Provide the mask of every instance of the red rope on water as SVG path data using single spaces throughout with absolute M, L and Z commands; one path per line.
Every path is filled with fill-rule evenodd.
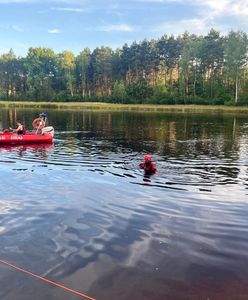
M 77 295 L 86 299 L 92 300 L 96 300 L 97 299 L 88 296 L 75 290 L 74 290 L 62 285 L 50 280 L 35 274 L 14 265 L 2 260 L 0 260 L 0 263 L 4 264 L 17 270 L 24 273 L 36 278 L 63 289 L 76 295 Z

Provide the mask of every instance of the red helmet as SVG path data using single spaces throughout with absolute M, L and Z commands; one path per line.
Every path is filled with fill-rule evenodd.
M 151 155 L 147 155 L 149 154 L 145 155 L 144 156 L 144 161 L 147 162 L 151 162 Z

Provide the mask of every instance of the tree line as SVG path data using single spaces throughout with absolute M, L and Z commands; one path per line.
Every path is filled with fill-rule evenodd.
M 6 100 L 55 101 L 101 101 L 119 103 L 145 103 L 168 104 L 236 104 L 244 105 L 248 104 L 248 59 L 247 55 L 248 43 L 247 34 L 241 31 L 230 31 L 225 37 L 212 28 L 206 36 L 186 33 L 177 37 L 165 35 L 158 39 L 146 40 L 134 42 L 130 45 L 125 44 L 122 48 L 114 50 L 109 47 L 98 47 L 92 51 L 88 48 L 83 49 L 77 56 L 70 51 L 65 51 L 57 54 L 52 49 L 39 47 L 29 49 L 26 57 L 17 57 L 12 49 L 7 53 L 0 55 L 0 99 Z

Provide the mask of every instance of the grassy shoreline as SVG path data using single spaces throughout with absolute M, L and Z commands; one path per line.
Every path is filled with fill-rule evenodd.
M 204 112 L 219 113 L 248 113 L 248 107 L 244 106 L 236 107 L 231 106 L 215 105 L 163 105 L 141 104 L 117 104 L 97 102 L 36 102 L 4 101 L 0 101 L 0 108 L 37 108 L 78 110 L 94 110 L 117 111 L 136 111 L 140 112 L 144 111 L 157 112 L 169 112 L 192 113 L 200 113 Z

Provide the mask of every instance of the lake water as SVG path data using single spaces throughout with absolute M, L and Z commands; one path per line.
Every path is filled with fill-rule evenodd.
M 86 294 L 99 300 L 207 300 L 248 299 L 248 146 L 248 119 L 246 115 L 149 113 L 47 110 L 50 125 L 55 127 L 54 145 L 0 147 L 1 192 L 0 197 L 0 259 L 6 261 Z M 0 264 L 0 300 L 83 299 L 77 296 Z M 26 127 L 31 128 L 32 121 L 42 111 L 27 109 L 0 109 L 0 129 L 13 126 L 16 119 L 25 121 Z M 156 176 L 146 177 L 138 166 L 146 152 L 151 154 L 159 172 Z

